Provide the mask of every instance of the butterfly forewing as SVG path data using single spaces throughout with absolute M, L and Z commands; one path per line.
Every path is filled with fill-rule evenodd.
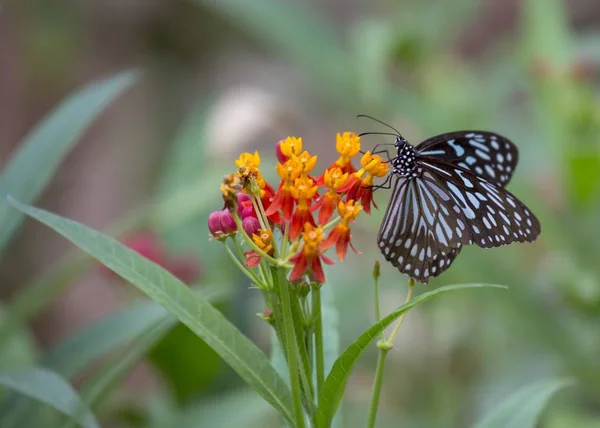
M 424 177 L 432 177 L 435 182 L 443 186 L 452 197 L 454 215 L 462 219 L 468 226 L 469 234 L 473 244 L 486 248 L 496 247 L 515 242 L 531 242 L 536 239 L 541 230 L 539 222 L 532 212 L 512 194 L 502 187 L 465 169 L 453 167 L 441 162 L 429 160 L 419 163 L 424 169 Z
M 462 244 L 472 243 L 466 223 L 448 208 L 453 204 L 451 192 L 432 180 L 398 177 L 395 183 L 393 193 L 378 234 L 378 242 L 384 257 L 401 271 L 422 282 L 427 283 L 430 277 L 435 277 L 448 268 L 460 250 Z
M 459 131 L 431 137 L 419 144 L 416 149 L 419 158 L 428 158 L 455 165 L 471 171 L 475 174 L 501 186 L 505 186 L 510 180 L 518 162 L 518 149 L 510 140 L 498 134 L 482 131 Z

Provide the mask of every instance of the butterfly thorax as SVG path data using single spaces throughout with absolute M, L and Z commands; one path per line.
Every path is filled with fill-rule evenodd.
M 403 177 L 420 177 L 423 169 L 417 166 L 415 161 L 416 157 L 416 152 L 413 146 L 411 146 L 402 136 L 397 136 L 395 143 L 395 147 L 397 151 L 397 155 L 391 160 L 392 168 L 393 166 L 392 172 Z

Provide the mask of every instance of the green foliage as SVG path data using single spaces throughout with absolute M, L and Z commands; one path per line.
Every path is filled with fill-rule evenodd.
M 462 284 L 442 287 L 432 291 L 421 294 L 416 298 L 398 308 L 363 332 L 337 359 L 326 379 L 322 390 L 319 396 L 319 406 L 317 416 L 317 421 L 318 427 L 324 428 L 330 426 L 332 419 L 336 412 L 346 386 L 347 380 L 356 361 L 366 348 L 383 330 L 404 313 L 416 306 L 443 293 L 460 289 L 489 287 L 494 288 L 506 288 L 505 286 L 489 284 Z
M 239 375 L 268 402 L 281 413 L 291 419 L 291 404 L 289 400 L 289 390 L 281 378 L 272 367 L 264 354 L 249 340 L 243 335 L 220 313 L 204 299 L 197 295 L 166 271 L 114 240 L 76 222 L 57 216 L 46 211 L 26 206 L 12 200 L 13 205 L 21 211 L 52 228 L 109 268 L 150 296 L 172 313 L 184 324 L 206 341 Z
M 80 408 L 81 402 L 80 398 L 67 381 L 62 377 L 54 372 L 41 368 L 34 368 L 36 367 L 14 372 L 0 373 L 0 384 L 35 400 L 48 405 L 55 409 L 59 412 L 73 419 L 81 420 L 81 426 L 87 428 L 99 428 L 100 426 L 93 415 L 88 411 L 83 412 L 80 419 L 78 413 Z M 12 412 L 19 411 L 19 407 L 13 407 L 10 411 L 1 418 L 2 426 L 8 427 L 15 423 L 14 417 Z
M 572 381 L 563 379 L 557 379 L 540 382 L 523 388 L 515 393 L 504 401 L 476 426 L 476 428 L 534 428 L 538 425 L 538 421 L 542 412 L 554 394 L 572 383 Z
M 12 157 L 0 176 L 0 251 L 4 248 L 23 220 L 23 215 L 12 209 L 6 198 L 9 194 L 26 203 L 32 203 L 55 172 L 63 158 L 89 125 L 113 99 L 137 80 L 137 74 L 133 72 L 124 72 L 104 81 L 93 83 L 67 98 L 21 142 L 18 151 Z

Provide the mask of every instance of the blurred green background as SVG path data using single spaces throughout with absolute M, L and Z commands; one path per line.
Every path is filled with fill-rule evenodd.
M 246 279 L 232 270 L 224 250 L 206 237 L 208 213 L 220 208 L 219 183 L 241 151 L 261 150 L 264 174 L 275 184 L 275 142 L 288 135 L 303 136 L 306 149 L 320 156 L 321 168 L 334 160 L 335 132 L 383 130 L 376 124 L 354 116 L 368 113 L 397 127 L 412 144 L 438 133 L 470 128 L 489 130 L 508 136 L 520 149 L 521 161 L 509 188 L 538 215 L 543 231 L 537 242 L 489 250 L 466 248 L 448 272 L 417 291 L 451 283 L 486 282 L 508 285 L 509 291 L 462 291 L 421 306 L 409 314 L 387 365 L 378 427 L 468 427 L 514 390 L 533 381 L 558 376 L 574 377 L 578 383 L 554 398 L 539 425 L 546 428 L 600 428 L 600 3 L 595 0 L 411 0 L 366 2 L 337 0 L 287 1 L 265 0 L 127 1 L 86 2 L 33 0 L 5 5 L 0 14 L 0 90 L 4 107 L 0 116 L 0 169 L 21 140 L 66 94 L 85 84 L 131 67 L 143 71 L 136 85 L 107 109 L 70 153 L 36 204 L 120 237 L 152 232 L 167 257 L 184 260 L 199 287 L 214 293 L 214 302 L 243 331 L 268 351 L 269 330 L 255 314 L 264 310 L 259 293 L 248 289 Z M 0 330 L 0 370 L 15 368 L 35 361 L 68 377 L 84 397 L 91 397 L 96 416 L 109 427 L 278 427 L 278 418 L 206 345 L 183 326 L 166 325 L 154 332 L 143 329 L 164 315 L 157 306 L 140 300 L 133 288 L 100 270 L 47 228 L 27 221 L 0 258 L 0 282 L 5 314 L 17 313 L 19 320 Z M 371 266 L 380 256 L 374 240 L 390 191 L 375 193 L 380 210 L 357 221 L 353 238 L 362 255 L 351 254 L 326 272 L 343 349 L 373 321 Z M 364 426 L 377 351 L 374 346 L 364 354 L 350 380 L 342 410 L 345 427 Z M 381 279 L 385 313 L 403 302 L 406 278 L 385 263 Z M 11 410 L 13 422 L 27 412 L 28 404 L 6 401 L 0 411 Z M 48 423 L 58 417 L 46 408 L 29 414 L 32 423 Z M 380 137 L 363 138 L 364 148 L 386 140 Z

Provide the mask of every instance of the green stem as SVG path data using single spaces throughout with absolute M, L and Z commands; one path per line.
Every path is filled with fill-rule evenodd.
M 380 347 L 379 350 L 378 358 L 372 394 L 367 424 L 367 428 L 373 428 L 375 424 L 377 413 L 381 392 L 385 362 L 387 354 L 389 351 L 389 349 L 385 347 Z
M 380 305 L 379 298 L 378 275 L 374 275 L 374 302 L 375 306 L 376 322 L 379 322 L 381 319 Z M 381 340 L 385 341 L 385 335 L 383 330 L 381 333 Z
M 386 341 L 389 346 L 393 346 L 394 339 L 398 333 L 401 326 L 405 317 L 408 312 L 404 312 L 400 317 L 390 336 Z M 412 298 L 413 291 L 415 286 L 415 280 L 409 277 L 408 286 L 408 292 L 406 297 L 405 304 L 409 302 Z
M 271 270 L 276 287 L 279 291 L 281 300 L 282 314 L 284 329 L 287 362 L 289 373 L 296 425 L 296 428 L 305 428 L 304 416 L 302 408 L 301 388 L 300 386 L 297 345 L 295 334 L 290 297 L 289 285 L 283 270 L 272 267 Z
M 312 288 L 312 314 L 314 317 L 315 350 L 316 356 L 316 366 L 317 388 L 317 395 L 319 394 L 324 383 L 324 357 L 323 334 L 321 299 L 320 289 L 318 286 Z
M 275 266 L 282 266 L 288 268 L 294 267 L 289 263 L 278 260 L 269 255 L 259 248 L 253 240 L 247 235 L 242 226 L 242 222 L 236 212 L 233 212 L 232 215 L 237 226 L 238 232 L 250 247 L 260 255 L 263 259 L 267 261 L 271 264 Z
M 241 272 L 257 285 L 262 288 L 266 288 L 264 284 L 254 273 L 250 271 L 244 266 L 225 242 L 223 242 L 224 247 L 232 260 L 236 265 Z
M 383 339 L 378 342 L 377 345 L 379 352 L 375 378 L 373 386 L 370 408 L 367 424 L 367 428 L 373 428 L 375 424 L 381 391 L 386 357 L 389 351 L 393 346 L 393 341 L 399 330 L 403 322 L 405 316 L 407 312 L 404 312 L 400 317 L 391 335 L 387 340 Z M 409 277 L 407 296 L 405 300 L 405 304 L 409 302 L 412 298 L 413 291 L 415 284 L 415 280 Z

